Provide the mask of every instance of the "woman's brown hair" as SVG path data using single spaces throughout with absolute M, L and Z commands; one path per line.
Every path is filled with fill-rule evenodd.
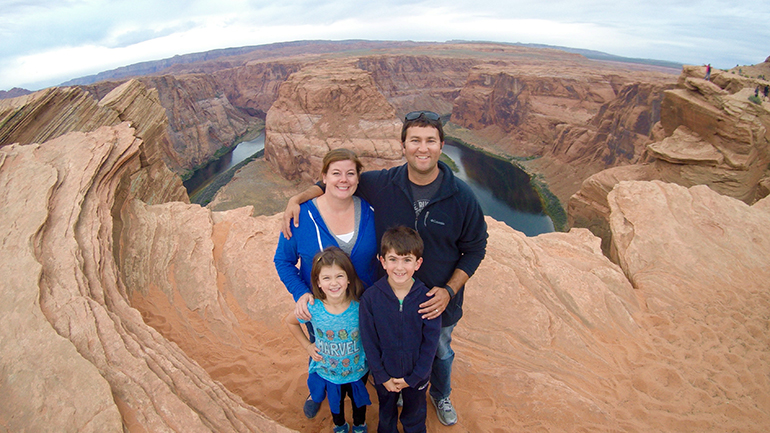
M 335 162 L 349 160 L 355 162 L 357 174 L 360 175 L 363 169 L 363 165 L 355 152 L 345 148 L 338 148 L 328 151 L 325 155 L 322 162 L 322 168 L 321 173 L 325 175 L 328 171 L 329 165 Z

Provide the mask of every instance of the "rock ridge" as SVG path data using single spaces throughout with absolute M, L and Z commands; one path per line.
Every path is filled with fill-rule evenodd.
M 588 227 L 598 236 L 603 237 L 603 249 L 609 254 L 610 241 L 608 194 L 613 187 L 624 180 L 660 180 L 684 186 L 706 185 L 718 193 L 752 204 L 767 195 L 768 164 L 770 164 L 770 113 L 767 108 L 767 102 L 757 105 L 747 99 L 753 92 L 753 80 L 716 70 L 711 82 L 702 79 L 705 72 L 702 67 L 684 66 L 676 88 L 665 91 L 661 104 L 660 129 L 652 132 L 656 140 L 648 145 L 646 155 L 638 161 L 643 164 L 615 168 L 596 174 L 585 180 L 581 188 L 569 201 L 570 226 Z

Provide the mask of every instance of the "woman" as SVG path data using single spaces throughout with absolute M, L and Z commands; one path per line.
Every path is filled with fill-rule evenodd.
M 274 262 L 280 278 L 295 300 L 295 316 L 307 322 L 312 318 L 308 310 L 308 303 L 313 304 L 311 277 L 312 262 L 315 254 L 329 246 L 337 246 L 349 255 L 355 270 L 365 287 L 371 286 L 375 280 L 377 244 L 375 232 L 373 209 L 366 201 L 354 196 L 363 167 L 355 152 L 342 148 L 328 151 L 323 160 L 322 179 L 327 186 L 324 194 L 300 206 L 299 226 L 295 228 L 289 240 L 280 234 Z M 308 418 L 314 417 L 320 406 L 309 398 L 305 403 L 304 412 Z M 310 337 L 313 342 L 313 330 L 308 328 Z

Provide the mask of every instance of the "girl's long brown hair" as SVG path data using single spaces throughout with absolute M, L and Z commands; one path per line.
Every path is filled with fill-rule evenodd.
M 339 248 L 334 246 L 330 246 L 316 254 L 313 260 L 313 265 L 311 271 L 311 281 L 313 294 L 316 299 L 324 300 L 327 297 L 319 287 L 319 278 L 320 272 L 323 267 L 337 265 L 346 273 L 349 283 L 346 293 L 346 298 L 358 301 L 364 289 L 363 282 L 359 279 L 351 261 L 347 254 Z

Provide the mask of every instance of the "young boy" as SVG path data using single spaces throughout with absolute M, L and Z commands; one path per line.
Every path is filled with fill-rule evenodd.
M 399 420 L 397 402 L 400 393 L 404 399 L 400 417 L 404 433 L 426 432 L 426 392 L 441 330 L 441 319 L 425 320 L 418 312 L 420 304 L 426 301 L 429 289 L 421 282 L 412 278 L 415 272 L 422 265 L 423 242 L 418 233 L 410 228 L 399 226 L 386 231 L 382 238 L 379 259 L 387 274 L 364 292 L 360 300 L 359 321 L 362 341 L 379 400 L 379 433 L 396 433 Z

